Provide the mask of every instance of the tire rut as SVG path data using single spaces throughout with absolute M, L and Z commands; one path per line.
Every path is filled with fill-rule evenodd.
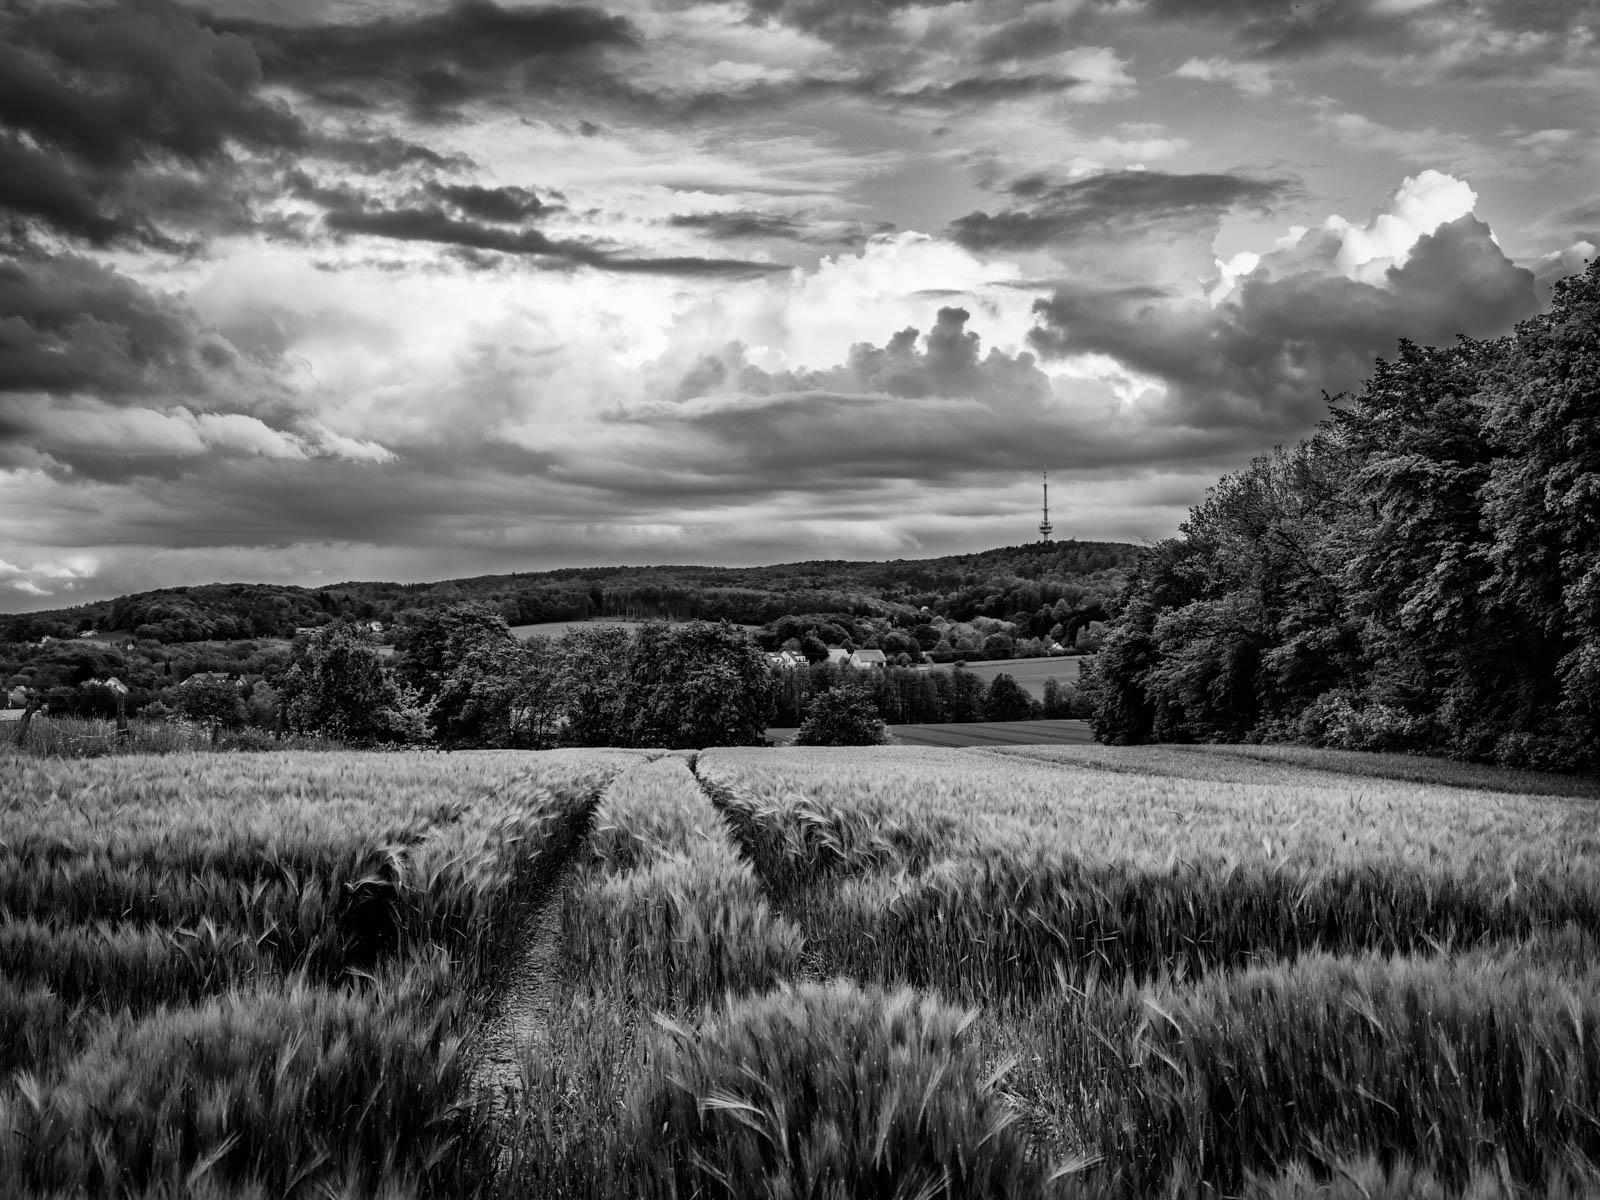
M 738 823 L 729 818 L 725 800 L 719 793 L 722 788 L 701 776 L 697 753 L 687 757 L 687 764 L 702 794 L 717 812 L 741 857 L 751 869 L 772 912 L 791 923 L 804 934 L 807 928 L 803 906 L 792 906 L 779 902 L 769 882 L 758 867 L 758 859 L 749 846 Z M 816 949 L 808 936 L 796 972 L 796 982 L 823 982 L 837 974 L 829 969 L 825 958 Z
M 576 853 L 572 854 L 556 872 L 540 905 L 525 927 L 514 960 L 479 1035 L 478 1045 L 468 1087 L 473 1100 L 488 1102 L 492 1121 L 498 1123 L 513 1110 L 523 1088 L 523 1063 L 530 1052 L 548 1046 L 551 1010 L 558 988 L 564 900 L 576 873 Z

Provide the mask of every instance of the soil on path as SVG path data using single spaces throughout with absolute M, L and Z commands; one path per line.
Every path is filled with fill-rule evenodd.
M 523 1088 L 523 1064 L 531 1050 L 548 1045 L 551 1011 L 558 990 L 564 896 L 572 885 L 576 869 L 576 856 L 572 856 L 558 869 L 534 915 L 525 928 L 504 985 L 482 1029 L 470 1083 L 473 1098 L 489 1101 L 491 1114 L 497 1121 L 512 1109 Z

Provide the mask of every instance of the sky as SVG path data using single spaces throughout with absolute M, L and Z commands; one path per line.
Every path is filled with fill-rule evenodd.
M 579 565 L 917 558 L 1034 541 L 1046 467 L 1056 537 L 1144 541 L 1169 536 L 1220 475 L 1301 437 L 1403 337 L 1430 345 L 1510 331 L 1600 244 L 1600 0 L 633 0 L 560 7 L 503 0 L 234 0 L 209 6 L 150 0 L 105 4 L 0 0 L 0 612 L 58 607 L 155 587 L 218 581 L 424 580 Z

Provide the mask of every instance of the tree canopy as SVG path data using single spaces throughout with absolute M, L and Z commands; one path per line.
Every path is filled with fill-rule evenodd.
M 1134 568 L 1085 689 L 1098 738 L 1112 742 L 1293 738 L 1352 748 L 1419 749 L 1514 765 L 1575 769 L 1595 767 L 1600 739 L 1600 264 L 1557 284 L 1550 309 L 1501 338 L 1434 348 L 1403 342 L 1353 396 L 1339 397 L 1314 437 L 1220 480 L 1174 537 L 1149 548 Z

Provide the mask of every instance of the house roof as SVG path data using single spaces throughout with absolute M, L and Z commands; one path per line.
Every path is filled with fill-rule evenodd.
M 841 648 L 830 648 L 828 651 L 828 657 L 830 662 L 839 662 L 848 660 L 851 653 Z
M 885 654 L 882 650 L 874 649 L 859 649 L 851 656 L 853 661 L 859 663 L 885 663 L 887 659 Z

